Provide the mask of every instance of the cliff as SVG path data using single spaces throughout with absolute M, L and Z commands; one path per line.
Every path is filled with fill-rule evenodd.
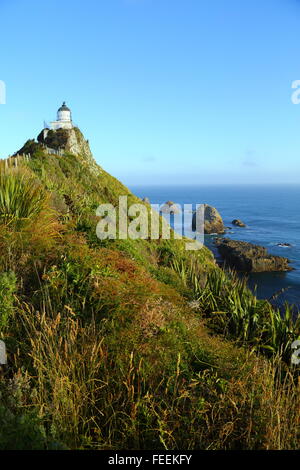
M 63 151 L 71 153 L 75 155 L 80 155 L 90 161 L 93 161 L 93 156 L 89 144 L 88 140 L 85 139 L 82 133 L 79 128 L 75 127 L 71 129 L 63 129 L 53 130 L 45 129 L 38 135 L 37 140 L 40 143 L 45 145 L 50 148 L 63 150 Z

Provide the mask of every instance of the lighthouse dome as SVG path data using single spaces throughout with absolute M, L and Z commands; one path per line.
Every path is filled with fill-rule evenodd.
M 58 109 L 57 116 L 57 121 L 66 121 L 70 122 L 72 120 L 71 117 L 71 110 L 67 107 L 65 102 L 63 102 L 62 106 Z

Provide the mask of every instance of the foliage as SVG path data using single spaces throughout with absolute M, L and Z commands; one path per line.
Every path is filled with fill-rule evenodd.
M 19 154 L 20 155 L 24 154 L 28 154 L 32 156 L 33 157 L 42 157 L 45 155 L 44 150 L 42 145 L 34 140 L 35 139 L 31 139 L 26 142 L 22 148 L 17 151 L 15 155 Z
M 0 273 L 0 332 L 2 332 L 5 327 L 7 327 L 10 316 L 13 314 L 14 304 L 14 294 L 16 290 L 16 278 L 15 273 L 11 272 L 5 273 Z
M 62 157 L 35 153 L 34 158 L 20 164 L 18 169 L 1 167 L 0 178 L 0 268 L 0 319 L 7 346 L 9 363 L 0 379 L 0 448 L 7 449 L 183 449 L 295 449 L 299 447 L 300 397 L 297 372 L 287 366 L 291 340 L 299 335 L 299 324 L 293 321 L 291 308 L 287 307 L 284 318 L 265 301 L 258 301 L 247 288 L 245 281 L 222 271 L 215 265 L 212 254 L 205 248 L 195 252 L 185 251 L 185 240 L 98 240 L 94 233 L 98 219 L 94 213 L 101 202 L 117 204 L 120 195 L 128 195 L 129 203 L 140 201 L 126 187 L 84 156 L 67 153 Z
M 44 132 L 42 131 L 39 135 L 37 139 L 39 143 L 41 143 L 46 144 L 49 148 L 57 150 L 61 148 L 64 148 L 67 143 L 68 139 L 68 134 L 66 130 L 63 129 L 59 129 L 55 131 L 51 130 L 48 130 L 46 137 L 44 139 Z
M 55 440 L 51 437 L 47 436 L 44 425 L 36 410 L 29 410 L 24 406 L 26 402 L 26 397 L 30 391 L 29 378 L 27 374 L 21 375 L 20 372 L 13 376 L 13 378 L 7 380 L 7 384 L 0 383 L 0 450 L 30 450 L 61 449 L 65 448 L 62 444 Z
M 209 319 L 209 324 L 218 331 L 237 339 L 246 344 L 254 345 L 258 350 L 269 355 L 279 353 L 284 360 L 289 364 L 291 356 L 291 343 L 300 338 L 300 316 L 295 319 L 294 309 L 287 304 L 283 313 L 278 309 L 274 308 L 268 301 L 262 301 L 257 299 L 248 288 L 246 279 L 238 277 L 233 271 L 225 272 L 217 268 L 209 273 L 204 284 L 195 261 L 180 266 L 175 260 L 173 266 L 185 283 L 189 283 L 193 290 L 195 299 L 198 303 L 201 310 Z
M 55 213 L 50 206 L 50 195 L 41 184 L 33 173 L 22 166 L 18 168 L 6 168 L 3 164 L 0 169 L 0 266 L 5 271 L 11 270 L 16 272 L 23 271 L 25 264 L 32 264 L 37 259 L 43 258 L 56 241 L 59 235 L 60 226 Z
M 7 169 L 2 168 L 0 172 L 0 212 L 1 222 L 6 225 L 13 226 L 13 230 L 18 230 L 30 220 L 35 220 L 43 209 L 45 203 L 46 195 L 44 188 L 40 185 L 34 177 L 23 171 L 16 169 Z

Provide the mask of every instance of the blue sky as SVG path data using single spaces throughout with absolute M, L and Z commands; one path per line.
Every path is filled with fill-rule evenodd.
M 36 137 L 45 121 L 55 120 L 57 109 L 64 99 L 71 108 L 74 120 L 89 140 L 97 162 L 126 184 L 286 183 L 300 183 L 300 107 L 291 103 L 292 82 L 300 78 L 299 36 L 300 32 L 300 0 L 84 0 L 71 0 L 44 2 L 36 0 L 0 0 L 1 29 L 0 80 L 5 81 L 7 89 L 6 105 L 0 105 L 0 158 L 13 153 L 29 138 Z

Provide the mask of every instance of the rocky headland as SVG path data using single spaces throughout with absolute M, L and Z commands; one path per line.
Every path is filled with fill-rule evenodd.
M 229 266 L 234 267 L 237 271 L 248 272 L 284 271 L 289 271 L 293 269 L 289 265 L 290 262 L 288 258 L 272 255 L 268 253 L 266 248 L 246 242 L 233 240 L 226 238 L 216 239 L 215 243 L 221 255 Z

